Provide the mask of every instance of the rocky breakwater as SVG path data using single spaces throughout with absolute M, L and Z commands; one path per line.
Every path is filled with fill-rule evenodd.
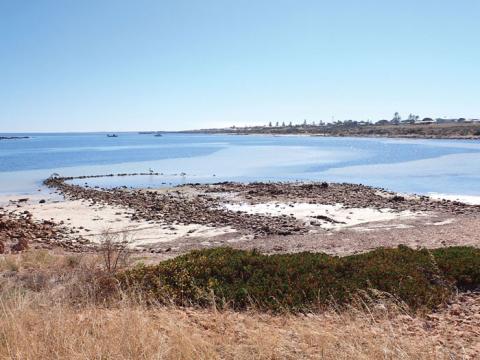
M 24 139 L 28 139 L 31 137 L 27 136 L 0 136 L 0 140 L 15 140 Z
M 70 199 L 85 199 L 94 204 L 101 203 L 129 208 L 134 210 L 131 220 L 140 220 L 153 221 L 171 224 L 198 224 L 218 227 L 229 226 L 244 234 L 252 234 L 256 236 L 300 234 L 308 232 L 306 228 L 292 216 L 273 217 L 255 214 L 248 214 L 224 209 L 216 198 L 203 194 L 197 194 L 189 196 L 179 191 L 173 191 L 165 193 L 160 193 L 155 191 L 133 190 L 121 188 L 107 189 L 98 189 L 69 184 L 65 182 L 74 178 L 66 178 L 55 177 L 45 180 L 46 185 L 59 191 Z
M 237 197 L 253 204 L 275 201 L 282 202 L 302 202 L 314 204 L 334 205 L 340 203 L 347 208 L 368 208 L 383 209 L 387 208 L 399 211 L 409 210 L 413 212 L 439 212 L 457 215 L 464 214 L 480 214 L 480 205 L 470 205 L 459 202 L 447 200 L 434 200 L 427 196 L 405 196 L 379 188 L 371 187 L 359 184 L 339 183 L 253 183 L 248 184 L 226 182 L 208 185 L 195 184 L 194 188 L 207 194 L 222 193 L 235 193 Z

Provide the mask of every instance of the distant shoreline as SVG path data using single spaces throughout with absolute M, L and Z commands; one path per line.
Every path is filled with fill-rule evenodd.
M 248 135 L 290 136 L 342 137 L 389 138 L 424 139 L 474 140 L 480 140 L 480 124 L 474 123 L 456 123 L 454 124 L 426 124 L 416 125 L 412 124 L 404 125 L 367 125 L 347 126 L 343 125 L 305 126 L 303 125 L 275 127 L 257 127 L 213 129 L 204 129 L 185 131 L 180 131 L 177 133 L 202 134 Z
M 386 139 L 410 139 L 419 140 L 424 139 L 435 140 L 480 140 L 480 136 L 453 136 L 449 137 L 421 136 L 413 136 L 401 135 L 397 136 L 393 135 L 368 135 L 364 134 L 346 135 L 337 135 L 318 133 L 307 134 L 303 133 L 295 134 L 287 134 L 265 133 L 227 133 L 229 132 L 221 133 L 195 132 L 182 132 L 186 134 L 192 133 L 191 134 L 219 135 L 244 136 L 262 136 L 285 137 L 327 137 L 350 138 Z

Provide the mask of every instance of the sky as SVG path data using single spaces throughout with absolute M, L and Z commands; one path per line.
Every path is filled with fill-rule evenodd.
M 280 122 L 326 121 L 351 119 L 360 120 L 391 119 L 397 110 L 405 118 L 410 112 L 423 117 L 480 117 L 480 25 L 480 0 L 404 0 L 400 1 L 346 0 L 327 1 L 281 0 L 170 0 L 0 0 L 0 132 L 173 130 Z

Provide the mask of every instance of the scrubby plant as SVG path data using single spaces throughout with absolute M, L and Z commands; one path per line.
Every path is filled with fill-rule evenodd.
M 100 237 L 100 245 L 98 249 L 103 261 L 105 270 L 110 274 L 115 274 L 118 270 L 128 267 L 131 253 L 129 247 L 130 241 L 131 243 L 130 235 L 127 231 L 117 232 L 113 232 L 107 229 L 108 230 L 103 231 Z
M 480 284 L 478 273 L 479 250 L 471 248 L 451 248 L 435 251 L 415 250 L 402 246 L 396 249 L 380 249 L 367 253 L 340 258 L 317 253 L 284 254 L 267 256 L 254 251 L 246 251 L 222 248 L 194 251 L 186 255 L 166 261 L 154 266 L 142 266 L 116 275 L 124 289 L 135 289 L 142 292 L 143 296 L 155 302 L 207 306 L 213 302 L 221 306 L 227 305 L 237 309 L 244 309 L 252 306 L 265 310 L 310 311 L 334 303 L 341 305 L 349 303 L 359 292 L 374 294 L 379 292 L 387 292 L 415 309 L 435 307 L 449 298 L 455 286 L 472 288 Z
M 434 250 L 432 252 L 440 269 L 444 276 L 454 282 L 456 287 L 460 290 L 474 290 L 480 288 L 480 249 L 461 246 L 463 247 L 456 247 L 442 248 Z

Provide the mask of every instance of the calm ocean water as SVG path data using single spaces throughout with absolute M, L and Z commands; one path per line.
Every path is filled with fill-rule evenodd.
M 98 134 L 31 134 L 32 138 L 19 140 L 0 140 L 0 193 L 31 193 L 41 187 L 41 181 L 53 173 L 69 176 L 131 172 L 163 172 L 164 176 L 150 176 L 94 179 L 87 182 L 92 185 L 149 187 L 192 182 L 302 180 L 353 182 L 382 187 L 401 192 L 426 194 L 433 193 L 480 196 L 480 141 L 442 140 L 421 140 L 303 137 L 248 136 L 167 134 L 162 137 L 132 133 L 120 133 L 117 139 Z M 187 175 L 173 175 L 183 173 Z

